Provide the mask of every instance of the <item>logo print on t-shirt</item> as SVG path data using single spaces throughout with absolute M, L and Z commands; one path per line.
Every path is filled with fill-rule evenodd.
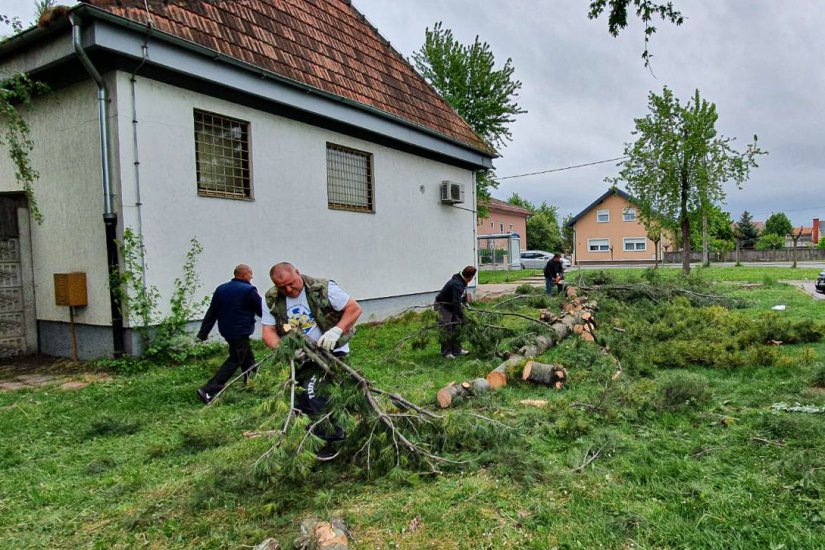
M 288 308 L 287 315 L 289 323 L 293 328 L 300 330 L 306 334 L 308 334 L 315 326 L 314 318 L 310 310 L 302 304 L 298 304 Z

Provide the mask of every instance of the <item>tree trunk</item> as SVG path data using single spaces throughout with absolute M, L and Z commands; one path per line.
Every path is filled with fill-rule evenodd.
M 456 384 L 452 383 L 438 391 L 436 399 L 441 408 L 448 408 L 455 401 L 464 397 L 484 393 L 491 389 L 490 383 L 485 378 L 478 378 L 468 382 L 464 382 L 460 384 Z
M 492 389 L 498 389 L 507 385 L 508 376 L 513 376 L 513 371 L 518 369 L 525 361 L 542 353 L 560 341 L 577 332 L 575 326 L 592 325 L 592 309 L 596 309 L 596 301 L 584 305 L 579 304 L 572 307 L 578 308 L 568 312 L 552 325 L 556 338 L 545 336 L 538 337 L 535 344 L 524 346 L 517 353 L 510 357 L 488 374 L 486 378 Z M 578 332 L 584 338 L 590 340 L 592 336 L 589 330 Z M 579 300 L 575 299 L 571 304 Z
M 708 225 L 707 212 L 703 209 L 702 222 L 703 225 L 702 230 L 702 263 L 703 267 L 709 267 L 710 263 L 709 254 L 709 242 Z
M 658 239 L 652 242 L 654 242 L 654 269 L 658 269 L 660 261 L 660 246 L 661 238 Z
M 682 247 L 683 251 L 682 266 L 683 275 L 688 275 L 690 272 L 690 257 L 691 253 L 690 232 L 690 224 L 687 211 L 687 196 L 688 192 L 687 185 L 687 175 L 683 173 L 681 186 L 680 211 L 680 224 L 682 235 Z
M 567 382 L 568 378 L 566 369 L 560 365 L 538 363 L 533 361 L 528 361 L 525 365 L 522 375 L 523 380 L 547 386 L 552 386 L 559 391 Z

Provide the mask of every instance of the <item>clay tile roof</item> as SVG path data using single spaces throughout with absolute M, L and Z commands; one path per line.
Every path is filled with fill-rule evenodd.
M 146 5 L 156 29 L 315 88 L 377 109 L 431 130 L 493 156 L 496 151 L 481 139 L 447 102 L 442 99 L 411 66 L 347 0 L 147 0 L 81 0 L 86 3 L 118 16 L 142 23 L 147 21 Z
M 494 210 L 524 215 L 525 216 L 530 216 L 534 213 L 529 209 L 517 206 L 501 200 L 497 199 L 491 197 L 487 205 L 490 210 Z

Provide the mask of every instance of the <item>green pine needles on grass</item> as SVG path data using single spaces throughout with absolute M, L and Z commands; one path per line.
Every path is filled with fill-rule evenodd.
M 353 386 L 335 387 L 336 419 L 350 432 L 340 459 L 320 464 L 308 455 L 320 443 L 306 434 L 310 419 L 296 417 L 278 451 L 259 461 L 273 446 L 273 437 L 244 438 L 245 431 L 281 430 L 288 407 L 288 361 L 272 359 L 248 387 L 231 386 L 214 406 L 202 407 L 191 391 L 216 369 L 224 354 L 195 359 L 171 369 L 162 361 L 133 376 L 113 375 L 72 392 L 55 385 L 0 394 L 0 547 L 116 547 L 209 548 L 254 546 L 270 535 L 284 544 L 294 539 L 303 517 L 343 516 L 354 533 L 353 548 L 825 548 L 825 433 L 822 413 L 798 412 L 825 408 L 822 386 L 825 345 L 821 339 L 822 303 L 783 283 L 743 287 L 730 281 L 739 268 L 702 274 L 704 294 L 724 296 L 742 306 L 692 305 L 686 296 L 598 297 L 596 344 L 570 337 L 537 359 L 566 366 L 570 380 L 562 392 L 513 380 L 503 389 L 464 400 L 431 425 L 424 422 L 405 433 L 432 452 L 456 462 L 440 465 L 438 475 L 413 455 L 396 455 L 390 434 L 379 426 Z M 434 411 L 436 391 L 451 382 L 483 376 L 502 361 L 493 355 L 541 332 L 541 325 L 513 314 L 538 317 L 526 294 L 477 305 L 509 315 L 476 314 L 469 346 L 482 352 L 451 361 L 441 358 L 431 311 L 411 312 L 388 322 L 360 326 L 347 362 L 375 384 Z M 614 278 L 601 284 L 660 285 L 679 279 L 665 274 L 659 282 L 612 272 Z M 387 411 L 404 414 L 387 400 Z M 619 377 L 613 355 L 624 367 Z M 361 450 L 373 432 L 373 445 Z M 554 296 L 547 308 L 559 308 Z

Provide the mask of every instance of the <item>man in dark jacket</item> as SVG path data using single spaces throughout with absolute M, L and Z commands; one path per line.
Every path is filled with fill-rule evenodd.
M 561 262 L 561 254 L 555 254 L 550 261 L 548 261 L 544 269 L 545 285 L 547 294 L 552 296 L 552 290 L 554 285 L 556 286 L 559 296 L 562 293 L 564 280 L 564 268 Z
M 239 366 L 245 374 L 244 381 L 255 362 L 249 339 L 255 328 L 255 316 L 261 317 L 262 311 L 262 300 L 256 288 L 251 283 L 253 272 L 249 265 L 241 264 L 234 269 L 234 279 L 217 287 L 197 336 L 201 341 L 206 340 L 216 321 L 220 333 L 229 344 L 229 356 L 213 377 L 202 387 L 197 390 L 197 396 L 207 405 L 223 387 Z
M 436 297 L 434 307 L 438 315 L 438 323 L 441 333 L 441 353 L 445 358 L 454 359 L 458 355 L 465 355 L 469 352 L 462 349 L 458 331 L 459 326 L 465 322 L 463 304 L 467 302 L 466 290 L 467 284 L 472 280 L 476 273 L 476 267 L 467 265 L 461 272 L 454 275 L 444 286 Z

